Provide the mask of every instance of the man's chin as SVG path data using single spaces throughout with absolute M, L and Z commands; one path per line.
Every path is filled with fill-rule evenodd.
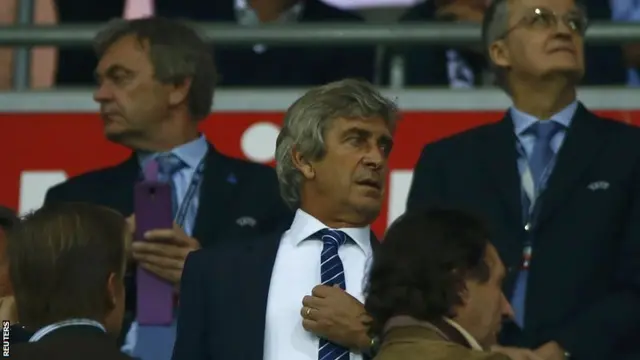
M 363 217 L 367 219 L 369 223 L 374 222 L 379 215 L 381 210 L 381 206 L 380 202 L 370 198 L 359 202 L 356 206 L 358 213 Z

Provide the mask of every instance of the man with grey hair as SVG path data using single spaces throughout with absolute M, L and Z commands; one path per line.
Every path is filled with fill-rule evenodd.
M 640 129 L 596 116 L 576 100 L 576 88 L 584 72 L 583 46 L 587 20 L 584 9 L 573 0 L 494 0 L 484 17 L 483 30 L 484 45 L 503 87 L 514 103 L 500 122 L 483 126 L 426 146 L 416 167 L 407 205 L 408 209 L 436 204 L 460 206 L 486 215 L 495 235 L 493 242 L 509 269 L 504 289 L 514 308 L 515 320 L 503 328 L 502 344 L 533 349 L 545 360 L 572 358 L 583 360 L 619 359 L 635 350 L 627 341 L 637 336 L 640 318 L 640 203 Z M 502 348 L 497 350 L 515 352 L 519 350 Z
M 392 145 L 397 113 L 395 104 L 381 95 L 369 83 L 353 80 L 344 80 L 311 89 L 288 109 L 276 146 L 277 171 L 282 197 L 296 213 L 292 225 L 270 236 L 263 236 L 244 242 L 230 242 L 191 254 L 187 260 L 181 285 L 182 293 L 177 337 L 173 360 L 236 359 L 358 360 L 367 356 L 373 342 L 367 335 L 367 317 L 364 310 L 362 289 L 367 260 L 378 242 L 369 227 L 378 215 L 385 193 L 388 169 L 387 164 Z
M 141 170 L 154 161 L 163 177 L 173 188 L 175 225 L 173 229 L 160 229 L 147 233 L 145 241 L 136 241 L 132 248 L 132 256 L 138 266 L 176 286 L 176 294 L 186 254 L 196 249 L 212 245 L 224 235 L 237 237 L 255 235 L 273 231 L 277 223 L 290 220 L 290 213 L 278 196 L 275 172 L 269 167 L 231 158 L 218 152 L 197 129 L 199 125 L 210 113 L 215 85 L 216 73 L 210 48 L 193 29 L 182 23 L 160 18 L 146 18 L 129 21 L 119 20 L 109 23 L 95 38 L 95 49 L 100 61 L 95 72 L 99 84 L 93 96 L 99 104 L 106 139 L 133 150 L 132 156 L 120 164 L 74 177 L 50 190 L 45 202 L 82 201 L 111 207 L 126 215 L 133 214 L 133 186 L 142 177 Z M 124 350 L 143 360 L 161 360 L 170 358 L 175 335 L 175 326 L 140 326 L 134 322 L 126 338 Z M 146 306 L 136 293 L 137 277 L 127 276 L 127 309 L 124 333 L 135 316 L 136 306 Z M 239 220 L 245 218 L 253 219 L 249 225 Z

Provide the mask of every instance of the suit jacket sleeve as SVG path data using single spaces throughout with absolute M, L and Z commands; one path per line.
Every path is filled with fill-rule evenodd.
M 549 340 L 555 340 L 576 359 L 586 358 L 591 359 L 609 359 L 622 344 L 635 342 L 634 337 L 640 329 L 640 258 L 640 195 L 640 163 L 636 165 L 636 173 L 632 181 L 633 191 L 630 201 L 630 210 L 626 219 L 627 227 L 620 239 L 603 239 L 603 241 L 621 241 L 618 269 L 615 280 L 615 285 L 609 294 L 580 314 L 563 328 L 558 329 L 557 334 Z
M 205 284 L 202 280 L 203 272 L 203 263 L 201 259 L 205 253 L 201 250 L 191 253 L 186 259 L 181 280 L 180 290 L 179 313 L 177 327 L 176 340 L 173 352 L 172 360 L 207 360 L 206 339 L 205 331 L 206 291 Z
M 445 185 L 444 174 L 438 152 L 438 143 L 433 143 L 425 146 L 415 167 L 412 183 L 409 191 L 406 210 L 414 210 L 431 206 L 440 205 L 444 197 Z

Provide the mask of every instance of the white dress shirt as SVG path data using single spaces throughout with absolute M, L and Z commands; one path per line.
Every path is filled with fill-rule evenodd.
M 473 350 L 484 351 L 482 347 L 474 337 L 470 334 L 461 326 L 456 322 L 451 319 L 448 318 L 444 318 L 444 320 L 456 329 L 465 339 L 471 347 Z
M 298 210 L 290 228 L 282 237 L 273 268 L 267 304 L 264 349 L 264 360 L 318 360 L 319 337 L 304 330 L 300 313 L 303 297 L 311 294 L 311 290 L 321 282 L 320 259 L 323 246 L 322 240 L 308 237 L 328 227 L 304 211 Z M 346 233 L 352 239 L 339 248 L 339 255 L 343 263 L 346 282 L 346 291 L 363 303 L 363 284 L 367 267 L 372 253 L 370 227 L 337 229 Z M 362 355 L 351 353 L 350 360 L 362 360 Z

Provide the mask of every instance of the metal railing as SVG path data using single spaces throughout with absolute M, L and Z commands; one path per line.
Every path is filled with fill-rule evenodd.
M 211 24 L 193 23 L 206 39 L 217 44 L 234 44 L 243 45 L 259 43 L 267 44 L 316 46 L 321 45 L 349 45 L 358 44 L 395 45 L 413 43 L 424 43 L 446 45 L 466 45 L 475 44 L 480 41 L 480 29 L 478 25 L 445 23 L 432 23 L 370 24 L 342 24 L 338 23 L 279 25 L 267 25 L 259 27 L 243 27 L 232 24 Z M 23 26 L 0 27 L 0 44 L 14 46 L 32 46 L 43 45 L 66 46 L 88 46 L 100 27 L 100 24 L 81 24 L 65 25 L 55 26 Z M 587 34 L 587 41 L 591 43 L 616 43 L 640 41 L 640 24 L 630 23 L 607 23 L 593 24 Z
M 217 44 L 232 44 L 241 45 L 261 43 L 266 44 L 294 44 L 307 46 L 367 44 L 372 45 L 398 45 L 412 43 L 422 43 L 446 45 L 466 45 L 477 44 L 480 40 L 480 30 L 478 25 L 445 23 L 383 24 L 316 24 L 274 25 L 259 27 L 242 27 L 232 24 L 194 24 L 206 39 Z M 17 26 L 0 27 L 0 45 L 19 47 L 15 57 L 14 89 L 23 90 L 28 89 L 30 67 L 29 51 L 31 47 L 41 45 L 66 46 L 88 46 L 100 27 L 100 24 L 45 26 L 32 26 L 34 0 L 20 0 L 19 5 Z M 592 43 L 615 43 L 640 42 L 640 24 L 632 23 L 607 23 L 594 23 L 587 32 L 587 42 Z M 403 64 L 401 60 L 392 61 L 391 74 L 403 74 Z

